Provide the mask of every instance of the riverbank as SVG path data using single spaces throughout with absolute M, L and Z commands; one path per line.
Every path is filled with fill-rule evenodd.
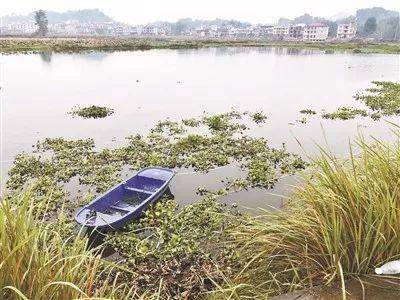
M 355 43 L 351 42 L 347 43 L 317 43 L 278 41 L 248 40 L 219 40 L 164 38 L 166 39 L 144 38 L 105 38 L 101 37 L 57 38 L 53 37 L 43 38 L 33 38 L 27 37 L 19 38 L 10 37 L 8 38 L 0 38 L 0 53 L 33 53 L 46 51 L 59 52 L 110 51 L 126 51 L 139 50 L 162 49 L 193 49 L 211 47 L 283 47 L 303 49 L 317 49 L 327 51 L 347 51 L 355 53 L 400 53 L 400 43 Z

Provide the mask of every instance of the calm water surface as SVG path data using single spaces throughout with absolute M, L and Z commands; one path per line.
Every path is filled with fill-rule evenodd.
M 309 117 L 306 125 L 295 122 L 302 117 L 298 111 L 307 108 L 333 110 L 342 105 L 361 107 L 351 96 L 368 87 L 373 80 L 400 81 L 399 55 L 375 54 L 371 55 L 343 53 L 327 53 L 323 51 L 268 48 L 212 48 L 196 50 L 160 50 L 125 52 L 76 54 L 42 54 L 1 56 L 1 101 L 2 111 L 1 172 L 3 188 L 7 172 L 15 155 L 23 151 L 30 152 L 35 141 L 48 137 L 63 137 L 72 139 L 93 137 L 98 147 L 109 147 L 124 143 L 124 137 L 136 133 L 145 133 L 159 120 L 169 117 L 174 120 L 199 116 L 204 111 L 215 113 L 225 112 L 233 108 L 240 110 L 263 110 L 268 116 L 268 121 L 263 127 L 252 130 L 252 135 L 268 137 L 271 145 L 279 147 L 285 142 L 289 150 L 304 155 L 314 155 L 317 150 L 316 143 L 325 144 L 325 135 L 332 151 L 340 155 L 346 154 L 349 140 L 361 133 L 367 136 L 371 135 L 385 139 L 393 139 L 389 126 L 385 121 L 375 122 L 367 118 L 344 121 L 323 120 L 318 117 Z M 178 201 L 184 204 L 196 199 L 194 192 L 199 185 L 217 188 L 221 178 L 238 176 L 239 172 L 232 166 L 208 173 L 177 176 L 171 188 Z M 253 190 L 232 195 L 228 199 L 249 207 L 280 207 L 284 196 L 296 182 L 296 178 L 291 177 L 281 181 L 273 191 Z M 75 105 L 83 106 L 92 104 L 110 106 L 116 111 L 110 118 L 95 120 L 72 119 L 67 113 Z M 392 122 L 398 122 L 397 118 L 391 118 Z

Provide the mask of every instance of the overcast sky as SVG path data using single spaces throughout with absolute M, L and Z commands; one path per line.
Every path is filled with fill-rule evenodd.
M 400 0 L 279 0 L 275 1 L 261 0 L 246 0 L 242 1 L 232 0 L 149 0 L 1 0 L 0 9 L 0 16 L 13 13 L 24 14 L 39 9 L 59 11 L 92 8 L 98 8 L 118 21 L 134 24 L 144 23 L 159 20 L 175 21 L 180 18 L 187 17 L 206 19 L 222 18 L 248 21 L 253 23 L 274 22 L 280 17 L 292 18 L 307 13 L 316 16 L 329 17 L 343 11 L 353 13 L 359 8 L 381 6 L 387 9 L 400 10 Z

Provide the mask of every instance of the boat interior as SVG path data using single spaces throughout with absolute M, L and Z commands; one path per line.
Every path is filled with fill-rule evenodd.
M 111 223 L 118 220 L 125 215 L 136 210 L 139 206 L 157 192 L 162 187 L 165 182 L 164 180 L 138 175 L 117 186 L 112 190 L 109 191 L 96 201 L 83 209 L 80 214 L 80 219 L 89 225 L 94 225 L 99 226 Z

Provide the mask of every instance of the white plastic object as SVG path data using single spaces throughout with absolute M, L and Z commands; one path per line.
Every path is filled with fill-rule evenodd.
M 400 273 L 400 260 L 396 260 L 387 263 L 378 268 L 375 268 L 375 273 L 379 275 L 391 275 Z

